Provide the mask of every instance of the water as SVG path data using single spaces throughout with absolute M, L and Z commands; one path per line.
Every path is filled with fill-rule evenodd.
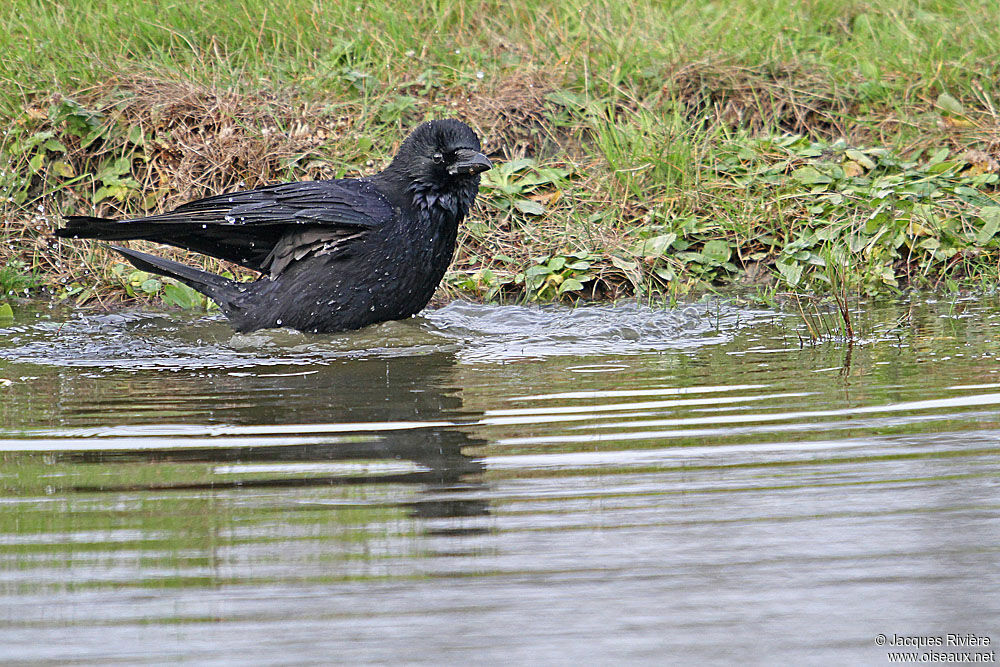
M 103 315 L 24 310 L 0 327 L 0 658 L 11 663 L 323 663 L 336 662 L 637 663 L 885 664 L 892 646 L 876 646 L 876 637 L 988 636 L 991 646 L 932 649 L 988 653 L 1000 639 L 1000 511 L 999 310 L 992 300 L 925 300 L 858 307 L 853 317 L 862 337 L 854 346 L 834 338 L 810 345 L 804 320 L 794 313 L 706 304 L 664 311 L 632 306 L 565 308 L 486 307 L 457 303 L 415 319 L 329 337 L 270 331 L 235 336 L 220 318 L 135 313 Z

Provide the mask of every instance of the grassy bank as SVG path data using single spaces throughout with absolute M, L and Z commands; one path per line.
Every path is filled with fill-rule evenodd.
M 58 296 L 107 303 L 131 296 L 160 297 L 179 305 L 199 305 L 193 294 L 132 270 L 104 251 L 84 242 L 55 244 L 48 236 L 63 213 L 134 215 L 167 209 L 194 197 L 281 180 L 360 175 L 380 169 L 410 127 L 428 117 L 453 116 L 468 120 L 487 139 L 487 150 L 503 164 L 489 174 L 443 290 L 479 298 L 561 299 L 675 296 L 697 289 L 751 285 L 764 298 L 779 292 L 883 292 L 907 287 L 992 287 L 1000 270 L 1000 127 L 995 3 L 834 1 L 699 3 L 556 2 L 340 3 L 259 0 L 183 6 L 127 0 L 70 3 L 12 0 L 0 12 L 6 30 L 0 36 L 0 234 L 0 298 L 45 290 Z

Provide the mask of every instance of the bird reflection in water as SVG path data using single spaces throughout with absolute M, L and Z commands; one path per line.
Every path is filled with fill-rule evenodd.
M 252 435 L 228 447 L 184 446 L 184 438 L 178 438 L 177 448 L 67 452 L 57 456 L 62 461 L 83 463 L 214 463 L 222 471 L 242 470 L 237 480 L 221 475 L 207 481 L 151 483 L 73 487 L 74 492 L 209 491 L 295 488 L 300 487 L 395 485 L 419 488 L 391 504 L 405 508 L 410 517 L 425 520 L 489 516 L 482 460 L 467 452 L 487 444 L 470 433 L 479 415 L 464 411 L 458 389 L 448 381 L 456 362 L 450 354 L 437 353 L 418 356 L 337 361 L 311 367 L 305 374 L 300 366 L 265 366 L 248 373 L 221 374 L 208 377 L 170 375 L 162 381 L 176 384 L 171 393 L 197 392 L 204 396 L 230 397 L 219 401 L 212 409 L 213 422 L 244 429 Z M 426 524 L 425 534 L 457 535 L 489 532 L 483 525 L 467 526 L 461 522 L 438 526 Z M 281 438 L 307 434 L 309 443 L 280 444 Z M 252 434 L 254 427 L 279 427 L 277 436 Z M 296 508 L 306 510 L 322 509 L 322 504 L 299 500 Z M 337 499 L 335 507 L 343 509 L 346 502 Z M 210 434 L 218 426 L 205 426 Z

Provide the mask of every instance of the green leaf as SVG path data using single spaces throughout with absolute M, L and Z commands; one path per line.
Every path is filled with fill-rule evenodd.
M 47 140 L 55 136 L 53 131 L 40 131 L 30 136 L 25 142 L 24 146 L 26 149 L 32 147 L 42 144 Z
M 642 240 L 633 245 L 632 250 L 633 254 L 649 257 L 660 257 L 670 248 L 677 238 L 677 233 L 670 233 L 643 240 Z
M 849 149 L 845 151 L 845 155 L 850 159 L 865 167 L 867 169 L 873 169 L 876 165 L 874 161 L 864 153 L 855 149 Z
M 779 272 L 788 284 L 793 287 L 798 284 L 802 276 L 803 268 L 801 264 L 797 263 L 787 263 L 780 261 L 776 261 L 776 267 L 778 268 Z
M 883 282 L 894 287 L 898 287 L 898 282 L 891 266 L 883 266 L 880 272 L 880 276 Z
M 522 157 L 502 164 L 500 167 L 500 172 L 504 174 L 510 174 L 535 165 L 536 164 L 534 159 L 526 157 Z
M 58 175 L 64 178 L 71 178 L 77 174 L 72 166 L 64 160 L 58 160 L 52 163 L 52 167 Z
M 976 245 L 983 246 L 994 237 L 1000 229 L 1000 207 L 996 206 L 987 206 L 980 209 L 980 218 L 984 221 L 984 225 L 976 236 Z
M 951 113 L 958 115 L 964 115 L 965 111 L 963 105 L 956 99 L 947 93 L 941 93 L 937 99 L 937 106 Z
M 669 267 L 659 267 L 654 270 L 654 272 L 657 276 L 666 281 L 671 281 L 675 279 L 676 275 L 673 269 Z
M 529 278 L 541 275 L 548 275 L 552 271 L 546 266 L 536 265 L 531 267 L 525 271 L 525 277 Z
M 37 173 L 41 168 L 43 164 L 44 156 L 44 152 L 40 152 L 32 157 L 29 162 L 29 168 L 32 173 Z
M 806 166 L 794 170 L 791 175 L 796 180 L 801 183 L 809 185 L 830 183 L 834 180 L 829 176 L 824 174 L 814 167 L 810 166 Z
M 539 203 L 533 200 L 521 199 L 516 199 L 513 203 L 516 208 L 523 213 L 531 215 L 543 215 L 545 211 L 544 207 Z
M 0 306 L 0 320 L 7 319 L 13 319 L 13 309 L 9 303 L 2 303 Z
M 549 260 L 547 264 L 548 269 L 553 272 L 561 270 L 565 266 L 566 262 L 566 258 L 561 256 L 556 256 Z
M 679 251 L 674 254 L 674 258 L 678 259 L 684 262 L 702 262 L 706 258 L 699 252 Z
M 926 168 L 926 172 L 933 174 L 941 174 L 962 165 L 962 163 L 951 161 L 942 161 L 929 164 Z
M 123 157 L 116 160 L 105 163 L 97 173 L 96 179 L 100 180 L 106 185 L 111 185 L 119 179 L 115 178 L 125 174 L 131 171 L 131 160 L 127 157 Z
M 563 281 L 559 286 L 558 293 L 562 294 L 568 291 L 577 291 L 583 289 L 583 283 L 574 278 L 570 278 Z
M 538 275 L 528 276 L 526 275 L 525 279 L 525 283 L 526 287 L 530 290 L 537 290 L 545 281 L 545 275 Z
M 707 258 L 715 262 L 722 263 L 728 261 L 731 255 L 731 250 L 727 241 L 717 240 L 713 240 L 706 243 L 701 253 Z
M 637 262 L 631 261 L 618 256 L 612 256 L 611 259 L 612 264 L 616 267 L 627 273 L 638 271 L 639 265 Z
M 185 309 L 194 309 L 202 306 L 202 298 L 200 294 L 188 286 L 174 282 L 164 282 L 163 287 L 163 301 L 169 304 Z
M 67 150 L 66 146 L 57 140 L 53 139 L 48 139 L 43 145 L 46 150 L 57 152 L 66 152 Z
M 527 174 L 517 177 L 516 182 L 522 191 L 529 191 L 535 189 L 535 186 L 554 183 L 562 179 L 555 169 L 539 170 L 533 174 Z
M 928 160 L 928 165 L 934 165 L 938 163 L 943 162 L 947 157 L 949 153 L 949 149 L 946 146 L 945 148 L 941 148 L 933 153 Z
M 133 144 L 139 146 L 143 146 L 145 143 L 144 137 L 141 125 L 132 125 L 128 132 L 128 141 Z

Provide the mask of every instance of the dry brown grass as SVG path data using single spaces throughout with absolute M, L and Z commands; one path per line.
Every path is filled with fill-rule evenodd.
M 557 82 L 539 72 L 519 72 L 497 81 L 487 89 L 478 90 L 475 95 L 457 103 L 460 115 L 473 124 L 488 141 L 486 150 L 505 159 L 550 154 L 556 151 L 554 134 L 546 114 L 546 104 L 545 95 L 556 88 Z
M 254 187 L 286 177 L 290 160 L 298 160 L 311 178 L 332 177 L 333 166 L 322 152 L 322 147 L 334 145 L 351 134 L 352 129 L 349 117 L 319 113 L 314 107 L 297 105 L 290 99 L 260 92 L 251 94 L 213 88 L 190 82 L 134 76 L 125 79 L 111 80 L 81 97 L 81 104 L 93 106 L 124 127 L 139 128 L 146 139 L 141 164 L 133 163 L 133 174 L 144 192 L 152 194 L 155 210 L 168 209 L 194 198 L 239 187 Z
M 754 132 L 777 129 L 785 132 L 807 134 L 819 137 L 843 137 L 853 141 L 861 128 L 850 121 L 857 115 L 858 107 L 851 95 L 838 94 L 827 74 L 795 64 L 749 67 L 710 60 L 672 65 L 665 73 L 665 82 L 660 94 L 661 99 L 675 99 L 684 105 L 687 115 L 693 118 L 706 116 L 731 128 L 744 128 Z
M 992 99 L 979 81 L 973 81 L 971 96 L 974 103 L 962 113 L 941 118 L 938 100 L 903 74 L 868 83 L 857 72 L 841 72 L 836 76 L 813 65 L 794 63 L 749 66 L 730 63 L 721 56 L 694 62 L 678 63 L 665 68 L 663 85 L 657 99 L 659 105 L 672 100 L 682 106 L 687 116 L 753 133 L 785 132 L 829 140 L 843 139 L 854 145 L 889 145 L 897 143 L 902 134 L 914 137 L 903 151 L 946 143 L 957 150 L 978 144 L 994 152 L 1000 145 L 1000 117 Z M 864 98 L 864 87 L 873 84 L 903 88 L 895 109 L 867 104 Z

